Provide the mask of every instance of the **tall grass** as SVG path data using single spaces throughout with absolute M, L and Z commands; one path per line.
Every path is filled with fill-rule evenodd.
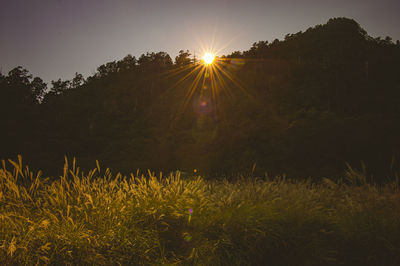
M 235 182 L 221 181 L 207 181 L 199 177 L 181 177 L 179 172 L 168 176 L 156 176 L 149 171 L 146 175 L 132 174 L 128 176 L 112 175 L 107 168 L 104 172 L 99 166 L 86 174 L 82 173 L 74 161 L 65 163 L 63 174 L 56 180 L 43 177 L 41 173 L 34 175 L 28 168 L 23 166 L 21 157 L 16 161 L 3 162 L 0 174 L 0 265 L 62 264 L 131 265 L 166 264 L 193 265 L 400 265 L 400 197 L 398 180 L 379 187 L 366 182 L 365 175 L 350 168 L 343 182 L 334 182 L 328 179 L 318 184 L 309 181 L 291 181 L 279 176 L 273 179 L 239 178 Z

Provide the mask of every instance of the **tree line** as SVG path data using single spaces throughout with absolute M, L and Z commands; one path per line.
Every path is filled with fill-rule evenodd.
M 388 38 L 372 38 L 355 20 L 344 18 L 333 18 L 325 24 L 312 27 L 303 32 L 286 35 L 285 40 L 263 41 L 257 42 L 247 51 L 237 51 L 217 59 L 219 75 L 213 81 L 194 84 L 201 63 L 193 59 L 189 51 L 181 50 L 174 60 L 165 52 L 147 53 L 137 58 L 129 54 L 121 60 L 109 62 L 98 67 L 95 74 L 87 78 L 77 73 L 72 80 L 55 80 L 48 86 L 38 77 L 34 77 L 24 68 L 16 67 L 6 75 L 0 74 L 0 104 L 2 129 L 0 133 L 0 158 L 12 158 L 21 153 L 29 164 L 57 176 L 65 156 L 76 156 L 83 167 L 93 167 L 96 159 L 116 171 L 128 172 L 136 169 L 162 171 L 180 170 L 191 173 L 195 168 L 199 173 L 210 176 L 224 176 L 240 172 L 272 175 L 284 173 L 294 178 L 303 177 L 342 176 L 347 163 L 358 168 L 363 163 L 376 179 L 382 180 L 393 173 L 400 150 L 400 111 L 400 43 Z M 206 71 L 201 78 L 207 80 Z

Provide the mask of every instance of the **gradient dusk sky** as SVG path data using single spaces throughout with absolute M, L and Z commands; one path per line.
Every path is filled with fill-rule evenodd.
M 324 24 L 331 17 L 346 17 L 355 19 L 372 37 L 389 36 L 395 40 L 400 39 L 400 0 L 249 0 L 245 1 L 233 0 L 197 1 L 184 0 L 149 0 L 145 1 L 131 0 L 0 0 L 0 68 L 4 74 L 14 67 L 20 65 L 26 68 L 35 76 L 39 76 L 47 82 L 60 78 L 71 79 L 77 71 L 85 76 L 92 75 L 98 66 L 109 61 L 119 60 L 128 54 L 138 57 L 143 53 L 165 51 L 174 59 L 180 49 L 201 52 L 200 44 L 210 45 L 214 36 L 216 48 L 223 48 L 220 54 L 228 54 L 234 51 L 248 50 L 255 41 L 281 39 L 288 33 L 295 33 L 317 24 Z

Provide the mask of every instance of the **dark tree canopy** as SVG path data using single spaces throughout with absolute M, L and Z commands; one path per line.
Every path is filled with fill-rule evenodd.
M 179 66 L 183 66 L 188 65 L 192 63 L 192 60 L 190 58 L 191 54 L 190 54 L 189 50 L 183 51 L 185 50 L 180 50 L 179 53 L 179 55 L 175 57 L 175 65 Z
M 129 54 L 121 60 L 106 63 L 98 67 L 94 75 L 85 79 L 77 72 L 73 80 L 53 80 L 49 91 L 41 78 L 34 78 L 22 67 L 15 68 L 6 75 L 0 74 L 0 102 L 2 127 L 8 129 L 1 132 L 1 159 L 21 154 L 32 164 L 44 167 L 55 173 L 62 163 L 64 155 L 77 156 L 82 166 L 93 167 L 96 158 L 117 171 L 131 171 L 138 168 L 168 171 L 177 170 L 191 171 L 196 168 L 201 174 L 216 175 L 250 171 L 256 163 L 256 174 L 280 174 L 284 172 L 293 177 L 341 176 L 348 163 L 357 167 L 362 160 L 370 171 L 379 179 L 389 175 L 391 159 L 400 156 L 400 67 L 400 44 L 389 38 L 373 38 L 352 19 L 335 18 L 322 25 L 318 25 L 301 32 L 286 35 L 284 40 L 258 41 L 247 51 L 237 51 L 220 59 L 222 69 L 241 83 L 241 87 L 228 78 L 215 81 L 225 88 L 216 92 L 217 100 L 199 84 L 188 101 L 187 95 L 194 78 L 182 79 L 199 64 L 191 60 L 189 51 L 181 50 L 174 62 L 166 52 L 149 52 L 137 58 Z M 207 100 L 211 103 L 206 111 L 199 109 Z M 204 83 L 206 88 L 212 83 Z

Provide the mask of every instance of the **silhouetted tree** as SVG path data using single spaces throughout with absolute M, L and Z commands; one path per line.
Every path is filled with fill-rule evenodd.
M 63 80 L 59 79 L 56 81 L 51 81 L 52 86 L 50 90 L 50 93 L 53 93 L 57 95 L 61 94 L 65 92 L 69 89 L 71 88 L 71 81 L 69 80 L 61 81 Z
M 76 72 L 74 77 L 71 82 L 71 88 L 74 88 L 75 89 L 82 85 L 85 81 L 85 80 L 82 74 L 80 74 Z
M 185 50 L 180 50 L 179 53 L 179 55 L 175 57 L 175 64 L 179 66 L 183 66 L 191 64 L 191 62 L 189 50 L 183 51 Z
M 137 62 L 136 58 L 133 56 L 129 54 L 123 58 L 124 59 L 118 62 L 119 66 L 119 69 L 124 70 L 132 69 L 136 66 Z
M 2 158 L 15 153 L 30 154 L 42 167 L 58 169 L 62 163 L 64 155 L 77 156 L 83 166 L 89 166 L 96 158 L 118 171 L 130 171 L 135 168 L 161 170 L 188 170 L 197 168 L 204 173 L 229 173 L 249 170 L 256 161 L 258 173 L 280 174 L 284 172 L 293 177 L 340 176 L 347 162 L 355 164 L 362 160 L 376 173 L 389 158 L 400 153 L 400 79 L 400 45 L 389 38 L 371 38 L 354 19 L 336 18 L 301 32 L 288 34 L 281 40 L 255 42 L 249 50 L 233 52 L 217 62 L 229 77 L 223 74 L 214 82 L 214 92 L 200 82 L 189 99 L 195 75 L 183 79 L 193 68 L 182 67 L 191 64 L 189 51 L 181 50 L 173 63 L 170 56 L 164 52 L 148 52 L 137 59 L 129 54 L 121 60 L 106 63 L 98 67 L 94 75 L 85 80 L 78 72 L 71 81 L 55 80 L 45 96 L 46 84 L 39 78 L 33 78 L 25 69 L 18 67 L 5 76 L 0 73 L 0 110 L 2 114 L 1 149 Z M 200 99 L 206 99 L 206 112 L 199 107 Z M 241 84 L 240 89 L 231 78 Z

